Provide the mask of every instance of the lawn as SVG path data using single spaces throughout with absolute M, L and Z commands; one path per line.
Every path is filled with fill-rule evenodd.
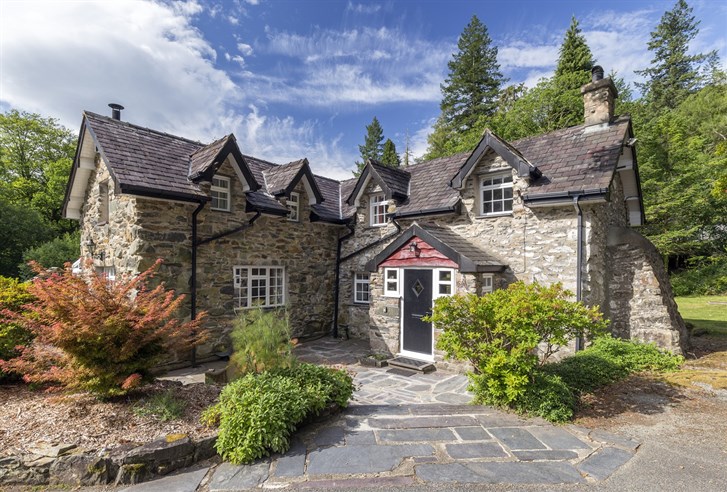
M 685 321 L 692 323 L 695 327 L 705 329 L 709 334 L 714 335 L 727 336 L 727 296 L 692 296 L 688 297 L 677 297 L 676 300 L 680 312 Z

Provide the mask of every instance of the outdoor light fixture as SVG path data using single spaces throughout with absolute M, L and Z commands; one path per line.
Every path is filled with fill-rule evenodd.
M 92 239 L 85 241 L 84 243 L 92 259 L 98 259 L 103 261 L 105 258 L 105 251 L 101 251 L 100 253 L 96 254 L 96 245 Z
M 410 252 L 414 253 L 416 255 L 415 256 L 419 257 L 421 252 L 421 251 L 418 247 L 418 245 L 416 241 L 415 241 L 411 243 L 410 242 L 409 248 Z

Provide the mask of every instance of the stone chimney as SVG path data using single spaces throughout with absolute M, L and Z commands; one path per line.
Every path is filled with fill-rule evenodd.
M 617 95 L 617 91 L 611 78 L 604 78 L 604 69 L 600 66 L 594 66 L 592 70 L 592 81 L 581 88 L 581 93 L 583 94 L 585 123 L 587 126 L 608 123 L 613 119 L 614 113 L 614 102 Z

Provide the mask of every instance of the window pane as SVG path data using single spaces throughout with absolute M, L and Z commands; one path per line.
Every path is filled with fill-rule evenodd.
M 494 190 L 493 191 L 493 200 L 501 200 L 502 198 L 502 191 L 504 190 L 498 189 Z
M 507 211 L 512 211 L 512 199 L 504 201 L 504 210 Z
M 439 274 L 439 280 L 442 282 L 450 282 L 452 277 L 452 272 L 450 271 L 440 271 Z
M 451 285 L 449 284 L 440 284 L 439 287 L 439 294 L 448 295 L 452 294 L 451 293 Z
M 393 282 L 389 281 L 386 285 L 387 285 L 386 289 L 390 292 L 395 292 L 398 290 L 397 283 L 398 282 Z
M 504 176 L 503 182 L 510 183 L 514 182 L 513 181 L 513 178 L 511 174 Z
M 504 194 L 504 198 L 508 199 L 512 199 L 513 195 L 513 191 L 512 188 L 506 188 L 503 190 Z
M 502 206 L 502 202 L 498 201 L 497 202 L 493 202 L 492 207 L 493 207 L 492 210 L 494 212 L 499 212 L 503 211 Z
M 483 191 L 483 198 L 484 202 L 488 202 L 492 200 L 492 191 L 490 190 L 487 190 Z
M 394 280 L 398 278 L 398 270 L 393 269 L 389 269 L 388 271 L 387 269 L 387 279 L 394 279 Z
M 483 204 L 483 213 L 487 214 L 492 212 L 492 203 L 490 202 L 486 202 L 484 203 Z

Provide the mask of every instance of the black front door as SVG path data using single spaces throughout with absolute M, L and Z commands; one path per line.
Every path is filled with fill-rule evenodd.
M 431 323 L 424 322 L 421 318 L 431 312 L 432 300 L 432 283 L 433 274 L 432 270 L 404 269 L 403 298 L 403 320 L 402 347 L 404 351 L 417 353 L 432 356 L 432 328 Z

